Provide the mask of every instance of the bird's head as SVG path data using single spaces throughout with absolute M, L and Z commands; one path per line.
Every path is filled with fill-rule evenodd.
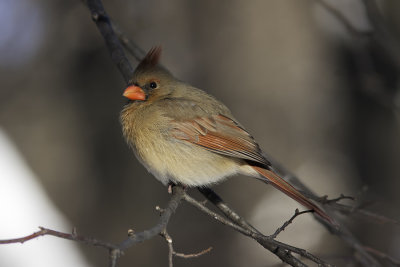
M 173 85 L 174 79 L 172 75 L 164 68 L 159 64 L 159 60 L 161 55 L 161 47 L 158 46 L 151 49 L 144 58 L 139 64 L 135 70 L 133 76 L 123 94 L 127 98 L 134 101 L 141 101 L 154 100 L 161 97 L 165 96 L 171 93 L 173 89 Z

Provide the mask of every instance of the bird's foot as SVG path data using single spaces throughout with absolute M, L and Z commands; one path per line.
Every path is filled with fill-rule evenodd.
M 174 184 L 169 184 L 168 187 L 168 193 L 171 194 L 172 194 L 172 186 L 173 188 Z
M 178 185 L 173 182 L 171 180 L 168 184 L 168 189 L 167 189 L 169 194 L 172 194 L 173 190 L 173 187 Z M 187 188 L 187 186 L 186 185 L 178 184 L 184 189 L 182 190 L 186 190 Z
M 172 194 L 173 190 L 173 187 L 177 185 L 171 181 L 168 183 L 168 189 L 167 189 L 169 194 Z

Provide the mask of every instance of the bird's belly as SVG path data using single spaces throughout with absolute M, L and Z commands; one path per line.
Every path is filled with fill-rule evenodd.
M 201 147 L 190 144 L 183 141 L 176 141 L 172 142 L 163 142 L 163 145 L 158 145 L 161 143 L 148 144 L 144 147 L 138 148 L 137 155 L 149 171 L 159 180 L 165 185 L 170 181 L 183 184 L 187 186 L 202 186 L 216 183 L 222 180 L 226 177 L 234 174 L 239 171 L 239 167 L 238 160 L 214 153 Z

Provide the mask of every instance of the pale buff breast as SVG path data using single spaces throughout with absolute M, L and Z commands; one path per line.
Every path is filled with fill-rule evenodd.
M 198 186 L 216 183 L 226 177 L 234 174 L 239 171 L 236 160 L 217 154 L 188 143 L 183 143 L 186 141 L 169 141 L 163 142 L 163 146 L 154 146 L 152 150 L 158 153 L 152 153 L 147 150 L 138 149 L 145 153 L 139 153 L 142 157 L 148 170 L 154 174 L 164 184 L 170 180 L 190 186 Z
M 125 138 L 134 151 L 136 156 L 147 169 L 159 180 L 165 185 L 170 180 L 190 186 L 197 186 L 216 183 L 226 177 L 239 172 L 239 160 L 217 154 L 192 144 L 183 141 L 177 140 L 169 134 L 169 130 L 170 124 L 167 118 L 156 112 L 149 116 L 146 109 L 131 107 L 126 107 L 121 114 L 121 121 Z

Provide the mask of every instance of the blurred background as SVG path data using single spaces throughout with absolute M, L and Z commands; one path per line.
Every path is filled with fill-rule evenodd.
M 302 181 L 320 195 L 338 196 L 342 193 L 355 196 L 360 203 L 368 203 L 368 209 L 399 220 L 400 189 L 400 90 L 399 83 L 400 57 L 400 2 L 396 0 L 377 1 L 347 0 L 323 0 L 216 1 L 104 0 L 106 11 L 135 42 L 146 51 L 155 45 L 163 45 L 162 63 L 179 78 L 207 91 L 225 103 L 266 152 L 300 177 Z M 165 206 L 169 198 L 167 190 L 139 164 L 123 140 L 119 123 L 119 112 L 126 102 L 121 95 L 125 85 L 121 75 L 113 64 L 104 43 L 85 6 L 79 1 L 27 0 L 1 0 L 0 5 L 0 126 L 1 133 L 0 208 L 2 225 L 17 227 L 1 232 L 0 239 L 18 237 L 35 231 L 39 225 L 69 233 L 74 225 L 79 233 L 112 242 L 123 241 L 129 228 L 139 232 L 154 225 L 159 217 L 154 206 Z M 217 223 L 183 202 L 167 227 L 178 252 L 195 253 L 212 246 L 212 252 L 195 259 L 174 259 L 174 266 L 279 266 L 280 261 L 253 241 Z M 271 234 L 300 207 L 284 195 L 252 179 L 236 177 L 213 187 L 237 212 L 266 234 Z M 56 263 L 65 262 L 67 266 L 107 266 L 107 252 L 102 249 L 59 240 L 50 248 L 39 249 L 29 258 L 29 264 L 18 261 L 41 244 L 48 244 L 54 237 L 43 237 L 22 245 L 0 246 L 0 266 L 56 266 L 44 260 L 57 251 Z M 301 247 L 339 266 L 359 266 L 352 260 L 354 252 L 339 238 L 332 236 L 309 215 L 303 215 L 280 236 L 279 240 Z M 364 244 L 399 258 L 400 230 L 397 225 L 379 224 L 360 216 L 351 216 L 343 220 Z M 130 249 L 121 259 L 119 266 L 167 266 L 167 245 L 160 236 Z M 199 199 L 203 198 L 193 189 L 190 193 Z M 66 243 L 72 247 L 70 251 L 63 247 Z M 57 220 L 47 215 L 56 213 Z M 66 263 L 72 257 L 75 263 Z

